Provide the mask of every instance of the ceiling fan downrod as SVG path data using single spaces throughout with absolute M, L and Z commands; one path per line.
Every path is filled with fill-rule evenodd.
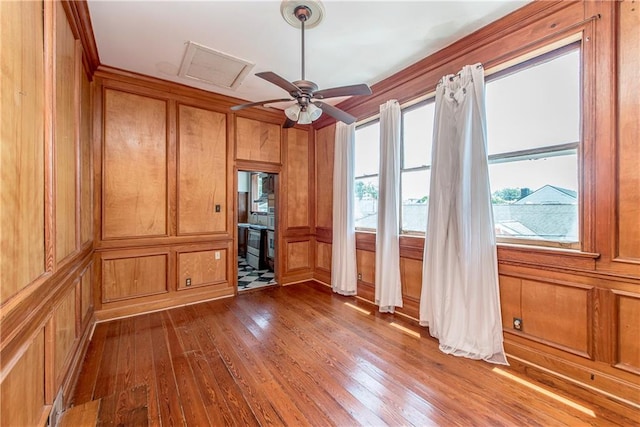
M 311 17 L 312 13 L 311 9 L 309 7 L 302 5 L 295 8 L 294 13 L 296 17 L 301 23 L 301 55 L 302 59 L 301 64 L 301 80 L 305 81 L 305 22 Z

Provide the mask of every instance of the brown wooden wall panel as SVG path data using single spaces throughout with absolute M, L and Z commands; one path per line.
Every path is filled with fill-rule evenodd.
M 0 385 L 0 401 L 2 405 L 2 411 L 0 411 L 0 426 L 35 426 L 43 421 L 43 415 L 46 409 L 44 398 L 44 332 L 41 330 L 28 345 L 26 350 Z
M 618 316 L 617 320 L 618 330 L 618 335 L 617 346 L 618 356 L 617 361 L 634 372 L 640 374 L 640 295 L 617 295 L 617 310 Z
M 236 159 L 243 160 L 259 161 L 273 163 L 281 163 L 281 141 L 280 126 L 276 124 L 263 122 L 251 119 L 240 117 L 236 117 Z
M 566 286 L 530 280 L 522 280 L 522 295 L 521 300 L 523 323 L 523 332 L 549 342 L 561 345 L 584 354 L 589 353 L 589 334 L 591 330 L 589 323 L 589 290 L 581 287 Z
M 227 261 L 228 257 L 226 248 L 194 252 L 186 252 L 178 253 L 178 289 L 188 289 L 192 287 L 215 284 L 227 283 Z M 186 280 L 191 279 L 191 284 L 187 287 Z
M 286 133 L 286 148 L 287 152 L 286 157 L 287 162 L 286 167 L 286 203 L 287 209 L 286 214 L 287 218 L 286 223 L 288 228 L 297 227 L 310 227 L 310 199 L 311 195 L 309 191 L 309 143 L 308 132 L 299 129 L 291 128 Z
M 357 270 L 361 277 L 359 280 L 371 284 L 375 284 L 375 252 L 366 251 L 362 250 L 356 250 L 356 254 Z
M 54 152 L 55 200 L 56 260 L 61 261 L 76 250 L 76 222 L 77 208 L 76 203 L 77 155 L 76 126 L 78 121 L 76 113 L 78 108 L 76 100 L 76 72 L 79 58 L 76 58 L 76 43 L 72 31 L 61 3 L 56 3 L 56 47 L 55 70 L 55 148 Z
M 302 269 L 307 269 L 311 267 L 310 250 L 310 241 L 295 241 L 293 242 L 286 242 L 286 252 L 287 260 L 286 258 L 287 271 L 292 271 Z
M 226 214 L 230 210 L 226 205 L 227 186 L 226 149 L 226 115 L 221 113 L 184 105 L 179 105 L 178 112 L 179 139 L 178 144 L 178 234 L 225 232 L 227 219 Z M 215 209 L 215 205 L 221 205 L 218 213 Z
M 130 237 L 159 236 L 167 235 L 167 106 L 165 101 L 125 92 L 107 89 L 104 94 L 103 188 L 102 209 L 103 239 Z
M 0 141 L 0 227 L 0 305 L 42 274 L 45 270 L 44 233 L 44 112 L 43 7 L 41 2 L 4 2 L 0 3 L 0 14 L 2 18 L 2 29 L 0 33 L 0 50 L 2 54 L 2 76 L 0 80 Z
M 93 292 L 92 293 L 93 288 L 92 283 L 93 285 L 93 269 L 91 263 L 83 272 L 81 276 L 81 284 L 80 288 L 81 296 L 81 305 L 80 309 L 81 321 L 85 321 L 84 320 L 89 313 L 92 304 Z
M 331 271 L 332 259 L 332 245 L 327 243 L 317 242 L 316 247 L 316 268 L 327 270 Z
M 76 303 L 75 286 L 70 288 L 60 303 L 55 309 L 53 314 L 54 336 L 54 378 L 60 379 L 66 362 L 70 356 L 70 351 L 73 347 L 76 336 Z M 56 389 L 60 384 L 56 382 Z
M 619 49 L 618 62 L 620 75 L 628 77 L 618 79 L 619 92 L 618 106 L 619 164 L 618 179 L 619 183 L 618 200 L 618 256 L 622 258 L 640 260 L 640 167 L 640 119 L 640 62 L 640 14 L 638 10 L 639 6 L 635 1 L 619 2 Z
M 317 131 L 315 136 L 316 140 L 316 204 L 316 227 L 332 228 L 332 223 L 333 208 L 333 169 L 335 142 L 335 125 L 331 125 Z
M 130 298 L 157 294 L 167 292 L 168 268 L 168 254 L 159 254 L 157 255 L 126 256 L 110 259 L 103 259 L 102 264 L 102 301 L 107 302 Z
M 502 324 L 503 328 L 508 330 L 513 329 L 513 319 L 516 318 L 522 319 L 522 315 L 520 303 L 521 297 L 522 280 L 511 276 L 499 275 L 500 300 L 502 319 Z
M 416 301 L 420 300 L 422 285 L 422 261 L 408 258 L 400 258 L 400 267 L 402 291 L 403 297 L 407 297 Z
M 93 199 L 92 170 L 92 154 L 91 150 L 92 142 L 91 136 L 92 124 L 91 91 L 91 84 L 86 73 L 81 71 L 81 86 L 80 133 L 80 231 L 81 243 L 85 244 L 89 242 L 93 239 Z

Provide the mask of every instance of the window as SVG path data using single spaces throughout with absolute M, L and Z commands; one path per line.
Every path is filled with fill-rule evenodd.
M 356 229 L 375 230 L 377 226 L 378 194 L 379 182 L 379 142 L 380 128 L 379 121 L 375 121 L 364 125 L 357 128 L 355 132 L 355 184 L 354 188 L 355 192 L 354 215 Z
M 499 241 L 535 240 L 538 245 L 549 241 L 576 247 L 579 240 L 578 169 L 579 160 L 581 111 L 580 106 L 581 83 L 580 74 L 580 51 L 578 46 L 571 45 L 489 77 L 486 87 L 486 100 L 489 170 L 496 235 Z
M 427 226 L 428 206 L 430 183 L 431 154 L 435 108 L 434 99 L 403 110 L 402 111 L 401 171 L 401 233 L 410 234 L 420 233 L 424 234 Z

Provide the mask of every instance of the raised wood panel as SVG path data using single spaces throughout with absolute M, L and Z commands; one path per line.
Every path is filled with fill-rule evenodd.
M 44 398 L 44 386 L 45 382 L 44 365 L 44 331 L 40 331 L 29 344 L 25 352 L 19 359 L 0 385 L 0 402 L 2 402 L 2 409 L 0 413 L 0 426 L 37 426 L 43 421 L 43 415 L 46 409 Z M 7 2 L 0 2 L 2 4 Z
M 92 286 L 93 270 L 91 263 L 83 272 L 81 276 L 81 284 L 80 288 L 81 298 L 80 297 L 81 305 L 80 310 L 81 318 L 83 322 L 89 312 L 92 302 L 93 295 L 92 290 Z
M 129 237 L 162 236 L 167 234 L 167 120 L 166 116 L 167 106 L 165 101 L 125 92 L 107 89 L 104 93 L 104 122 L 102 235 L 104 239 Z
M 61 3 L 57 1 L 56 6 L 55 110 L 55 147 L 54 151 L 55 167 L 54 171 L 55 181 L 55 224 L 56 260 L 61 261 L 76 250 L 76 218 L 77 212 L 76 205 L 77 153 L 76 130 L 77 123 L 76 80 L 76 42 Z
M 236 159 L 243 160 L 259 161 L 273 163 L 281 163 L 281 149 L 280 126 L 276 124 L 263 122 L 251 119 L 240 117 L 236 117 Z
M 286 191 L 287 221 L 286 223 L 288 228 L 299 227 L 306 227 L 310 226 L 310 220 L 309 209 L 310 203 L 309 182 L 309 149 L 308 132 L 292 128 L 286 132 L 286 148 L 287 152 L 286 159 Z
M 522 280 L 522 294 L 521 305 L 523 325 L 523 332 L 549 342 L 563 346 L 585 355 L 589 352 L 589 334 L 590 330 L 589 319 L 589 290 L 581 287 L 566 286 L 530 280 Z
M 375 284 L 375 252 L 366 251 L 362 250 L 356 250 L 356 254 L 357 270 L 359 275 L 362 275 L 359 279 L 360 281 L 365 282 L 371 284 Z
M 513 319 L 518 318 L 522 319 L 522 315 L 520 303 L 521 299 L 522 279 L 509 276 L 500 275 L 499 280 L 500 300 L 502 319 L 502 325 L 504 329 L 509 330 L 513 329 Z
M 335 125 L 331 125 L 316 131 L 316 199 L 316 227 L 322 227 L 331 228 L 333 223 L 332 219 L 333 213 L 333 168 L 335 144 Z
M 206 285 L 225 283 L 227 282 L 227 249 L 216 249 L 204 251 L 178 253 L 178 289 L 188 289 L 194 287 Z M 187 287 L 186 280 L 190 278 L 191 284 Z
M 1 1 L 0 6 L 2 25 L 0 33 L 0 50 L 2 54 L 2 74 L 0 81 L 0 172 L 0 305 L 42 274 L 45 270 L 44 233 L 44 112 L 43 11 L 42 2 L 11 2 Z
M 400 258 L 400 267 L 402 291 L 403 298 L 406 297 L 418 301 L 420 300 L 422 284 L 422 262 L 418 260 L 406 258 Z
M 617 310 L 618 316 L 617 320 L 618 330 L 618 340 L 617 344 L 618 354 L 618 363 L 623 365 L 640 375 L 640 295 L 617 295 Z
M 54 374 L 56 379 L 60 379 L 62 374 L 65 363 L 68 359 L 76 337 L 76 306 L 75 285 L 66 294 L 62 299 L 61 303 L 56 307 L 53 314 L 54 324 Z M 56 383 L 56 389 L 60 384 Z
M 92 119 L 91 96 L 91 84 L 86 73 L 81 72 L 81 86 L 80 137 L 80 229 L 81 244 L 85 244 L 89 242 L 93 239 L 93 213 L 92 156 L 91 149 L 92 143 L 91 139 Z
M 619 144 L 618 159 L 619 163 L 618 180 L 619 184 L 618 197 L 618 256 L 625 259 L 640 260 L 640 190 L 640 170 L 638 166 L 640 162 L 640 95 L 640 50 L 640 20 L 639 5 L 632 1 L 618 2 L 619 12 L 619 52 L 618 56 L 619 64 L 618 94 Z
M 332 261 L 332 245 L 327 243 L 317 242 L 316 247 L 316 267 L 322 269 L 331 271 Z
M 186 234 L 222 232 L 226 231 L 227 213 L 232 211 L 226 205 L 227 178 L 226 159 L 226 115 L 221 113 L 184 105 L 180 105 L 178 109 L 179 138 L 178 151 L 178 234 Z M 219 212 L 214 208 L 220 204 Z
M 286 258 L 287 271 L 292 271 L 302 269 L 307 269 L 311 267 L 310 250 L 310 241 L 296 241 L 294 242 L 286 242 L 286 252 L 287 260 Z
M 103 259 L 102 264 L 103 290 L 102 301 L 107 302 L 167 292 L 168 254 L 157 254 L 159 255 L 133 256 L 124 256 L 112 259 Z

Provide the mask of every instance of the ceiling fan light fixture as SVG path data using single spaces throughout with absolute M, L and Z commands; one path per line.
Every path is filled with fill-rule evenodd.
M 297 122 L 300 115 L 301 109 L 300 105 L 296 103 L 285 109 L 285 114 L 287 118 L 293 121 Z

